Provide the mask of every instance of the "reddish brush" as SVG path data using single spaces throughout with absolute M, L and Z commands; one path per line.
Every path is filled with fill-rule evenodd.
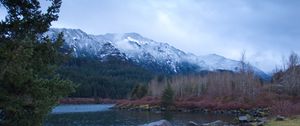
M 296 103 L 294 103 L 290 101 L 286 100 L 281 100 L 283 101 L 278 101 L 274 102 L 272 106 L 271 105 L 271 110 L 272 114 L 277 115 L 283 115 L 287 116 L 294 115 L 299 115 L 300 113 L 300 102 Z

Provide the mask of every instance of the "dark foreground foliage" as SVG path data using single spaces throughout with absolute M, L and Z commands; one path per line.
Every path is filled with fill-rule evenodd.
M 57 20 L 59 9 L 61 5 L 61 0 L 51 0 L 51 5 L 44 14 L 41 10 L 40 3 L 36 0 L 0 0 L 0 6 L 5 8 L 8 12 L 8 14 L 4 20 L 0 22 L 0 102 L 1 117 L 0 125 L 11 126 L 37 126 L 42 125 L 42 121 L 59 99 L 67 95 L 74 90 L 71 81 L 64 80 L 54 72 L 58 65 L 62 64 L 67 56 L 69 55 L 58 51 L 63 44 L 62 34 L 54 41 L 52 41 L 46 37 L 42 37 L 42 34 L 47 31 L 51 24 L 51 22 Z

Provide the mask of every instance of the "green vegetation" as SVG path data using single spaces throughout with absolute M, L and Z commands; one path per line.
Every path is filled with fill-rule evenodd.
M 101 62 L 95 58 L 87 57 L 80 57 L 71 59 L 68 63 L 64 65 L 59 69 L 59 73 L 65 78 L 77 83 L 80 86 L 75 90 L 77 91 L 70 96 L 73 97 L 90 97 L 111 98 L 118 99 L 122 98 L 126 98 L 130 97 L 130 93 L 133 91 L 135 85 L 148 83 L 152 78 L 153 74 L 148 71 L 143 69 L 140 67 L 134 65 L 128 61 L 123 61 L 115 57 L 108 57 L 107 60 Z M 140 94 L 131 94 L 133 98 L 134 97 L 140 98 L 144 95 L 139 93 Z
M 2 114 L 0 125 L 11 126 L 37 126 L 42 125 L 42 122 L 45 116 L 57 102 L 59 98 L 66 96 L 73 91 L 73 87 L 71 81 L 63 80 L 55 71 L 58 66 L 63 63 L 68 56 L 67 52 L 60 52 L 59 50 L 63 44 L 62 34 L 54 41 L 52 41 L 46 37 L 40 36 L 49 29 L 51 22 L 58 19 L 58 14 L 61 4 L 61 0 L 52 0 L 51 6 L 47 9 L 46 13 L 42 13 L 39 2 L 36 0 L 0 0 L 0 6 L 6 8 L 8 14 L 4 20 L 0 22 L 0 102 L 1 116 Z
M 166 88 L 164 89 L 161 97 L 161 104 L 163 107 L 167 107 L 167 108 L 173 105 L 174 103 L 174 92 L 171 86 L 169 85 L 171 84 L 167 84 Z
M 129 98 L 134 99 L 140 99 L 145 96 L 146 96 L 147 92 L 147 87 L 144 85 L 138 84 L 140 85 L 136 85 L 133 89 L 131 93 L 131 97 Z

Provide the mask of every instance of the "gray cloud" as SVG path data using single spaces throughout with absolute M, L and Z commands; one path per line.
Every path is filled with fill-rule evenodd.
M 61 10 L 59 21 L 53 23 L 53 27 L 58 27 L 79 28 L 91 34 L 101 34 L 111 32 L 123 33 L 126 32 L 137 32 L 144 36 L 158 41 L 167 42 L 180 49 L 200 55 L 211 53 L 216 53 L 232 59 L 238 60 L 242 51 L 246 50 L 247 56 L 247 60 L 259 68 L 269 72 L 277 65 L 281 62 L 282 56 L 286 56 L 293 50 L 300 55 L 300 1 L 298 0 L 208 0 L 142 0 L 105 0 L 90 0 L 86 1 L 80 0 L 64 0 Z

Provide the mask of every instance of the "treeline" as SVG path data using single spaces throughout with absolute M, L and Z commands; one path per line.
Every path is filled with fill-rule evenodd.
M 222 72 L 216 72 L 214 73 L 210 73 L 206 75 L 197 75 L 179 76 L 175 76 L 169 79 L 167 78 L 162 79 L 156 78 L 151 81 L 148 86 L 148 95 L 158 97 L 162 96 L 165 89 L 169 84 L 173 89 L 175 98 L 184 98 L 195 97 L 208 96 L 212 98 L 217 98 L 221 99 L 234 100 L 242 101 L 246 100 L 255 99 L 262 89 L 263 83 L 253 74 L 249 72 L 242 73 Z
M 285 114 L 300 113 L 300 58 L 296 53 L 292 53 L 281 69 L 277 69 L 272 77 L 272 81 L 268 82 L 261 81 L 251 70 L 242 68 L 239 72 L 235 73 L 231 72 L 219 72 L 209 73 L 206 75 L 198 75 L 176 76 L 169 78 L 155 78 L 148 84 L 148 96 L 160 98 L 162 105 L 166 100 L 166 95 L 173 94 L 173 96 L 171 100 L 178 101 L 183 104 L 190 102 L 194 105 L 202 106 L 204 104 L 209 105 L 209 102 L 215 105 L 220 103 L 227 108 L 239 104 L 249 106 L 268 106 L 276 113 Z M 241 61 L 241 65 L 246 64 Z
M 118 99 L 123 98 L 138 99 L 147 95 L 149 96 L 160 97 L 169 84 L 174 92 L 174 98 L 201 97 L 207 97 L 232 101 L 247 102 L 251 101 L 254 102 L 262 95 L 271 94 L 269 93 L 291 96 L 299 96 L 300 89 L 299 84 L 300 75 L 299 56 L 293 52 L 281 69 L 277 69 L 272 78 L 272 82 L 263 81 L 254 74 L 250 67 L 248 69 L 243 57 L 241 61 L 241 70 L 237 72 L 224 71 L 210 72 L 203 74 L 179 75 L 173 75 L 159 76 L 140 67 L 135 65 L 129 61 L 126 61 L 116 57 L 109 57 L 104 61 L 100 61 L 95 58 L 85 57 L 81 57 L 73 58 L 59 69 L 59 73 L 66 79 L 69 79 L 78 84 L 77 91 L 69 97 L 86 97 L 109 98 Z
M 86 97 L 109 98 L 125 98 L 129 97 L 130 93 L 133 89 L 134 86 L 139 85 L 145 85 L 152 79 L 153 75 L 152 73 L 140 67 L 134 65 L 129 61 L 125 61 L 115 57 L 109 57 L 104 61 L 99 61 L 98 59 L 89 57 L 76 57 L 78 58 L 73 57 L 69 62 L 62 66 L 58 71 L 63 78 L 68 79 L 72 81 L 78 85 L 75 92 L 69 97 Z
M 267 88 L 268 88 L 274 92 L 287 95 L 292 96 L 300 96 L 300 59 L 298 55 L 294 53 L 292 53 L 287 61 L 281 69 L 276 70 L 272 78 L 272 82 L 264 82 L 255 75 L 250 68 L 243 69 L 243 67 L 238 73 L 222 71 L 224 72 L 212 72 L 205 75 L 174 76 L 170 78 L 156 78 L 151 81 L 148 86 L 148 94 L 152 96 L 161 96 L 164 89 L 170 84 L 175 93 L 175 97 L 188 97 L 201 96 L 206 95 L 212 97 L 229 97 L 233 99 L 239 99 L 244 98 L 251 99 L 255 98 Z M 281 92 L 275 92 L 276 88 L 281 88 L 277 89 Z M 242 66 L 245 63 L 241 63 Z

